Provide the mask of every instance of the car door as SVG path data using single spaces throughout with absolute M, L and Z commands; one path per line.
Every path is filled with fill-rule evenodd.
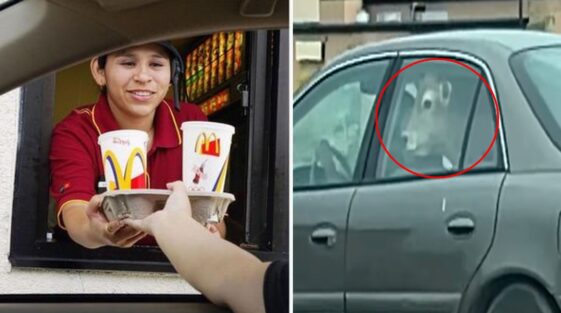
M 363 143 L 368 143 L 365 134 L 371 133 L 374 102 L 378 91 L 391 63 L 392 54 L 382 54 L 346 62 L 327 71 L 300 96 L 296 98 L 294 107 L 293 158 L 293 172 L 294 190 L 293 199 L 294 311 L 299 312 L 344 312 L 344 258 L 348 210 L 358 182 L 363 175 L 366 152 Z
M 434 179 L 419 177 L 401 168 L 389 155 L 411 171 L 428 176 L 442 176 L 457 172 L 472 165 L 483 156 L 493 139 L 495 127 L 495 117 L 489 91 L 477 76 L 464 67 L 450 61 L 433 61 L 416 64 L 404 70 L 392 84 L 395 88 L 392 97 L 382 104 L 389 107 L 387 116 L 381 117 L 385 122 L 381 131 L 383 142 L 388 151 L 383 150 L 378 139 L 373 146 L 371 161 L 367 167 L 365 185 L 358 187 L 350 209 L 346 262 L 346 312 L 454 312 L 461 298 L 462 292 L 484 257 L 491 243 L 499 193 L 505 174 L 501 140 L 497 139 L 489 153 L 474 169 L 462 175 L 450 178 Z M 482 63 L 472 58 L 469 63 L 458 54 L 452 54 L 453 59 L 461 61 L 489 77 Z M 403 57 L 402 69 L 431 55 L 418 55 L 412 52 Z

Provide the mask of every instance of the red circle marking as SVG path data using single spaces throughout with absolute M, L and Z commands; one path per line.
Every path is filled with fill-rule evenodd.
M 497 99 L 495 94 L 486 80 L 476 71 L 468 65 L 460 61 L 448 58 L 436 57 L 431 58 L 427 58 L 416 61 L 402 68 L 389 79 L 382 89 L 379 96 L 376 101 L 375 108 L 375 125 L 376 133 L 380 141 L 382 147 L 391 160 L 404 170 L 419 177 L 434 179 L 438 179 L 449 178 L 461 175 L 471 170 L 483 160 L 491 150 L 496 140 L 499 131 L 500 115 L 500 111 Z M 415 65 L 433 61 L 441 61 L 453 63 L 461 66 L 467 69 L 476 75 L 484 84 L 492 96 L 495 107 L 495 115 L 496 125 L 493 138 L 489 146 L 481 157 L 469 167 L 458 172 L 446 175 L 428 175 L 414 171 L 402 164 L 393 157 L 385 145 L 381 135 L 378 124 L 379 106 L 386 90 L 389 86 L 402 72 Z

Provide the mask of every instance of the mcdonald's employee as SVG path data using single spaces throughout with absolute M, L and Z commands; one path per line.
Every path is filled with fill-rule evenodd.
M 75 109 L 55 127 L 52 134 L 50 155 L 51 179 L 50 193 L 55 200 L 58 225 L 67 231 L 70 237 L 79 244 L 88 248 L 107 246 L 129 247 L 135 244 L 155 244 L 154 238 L 132 228 L 119 221 L 108 222 L 98 208 L 99 204 L 91 201 L 104 174 L 98 137 L 105 132 L 122 129 L 135 129 L 144 131 L 149 134 L 147 161 L 148 166 L 149 188 L 166 189 L 166 183 L 182 179 L 182 139 L 180 125 L 184 121 L 206 120 L 206 117 L 196 105 L 180 102 L 185 98 L 184 77 L 184 66 L 180 53 L 168 42 L 156 42 L 127 48 L 94 58 L 90 62 L 91 74 L 101 90 L 98 102 Z M 173 102 L 164 99 L 171 84 L 173 87 Z M 223 238 L 225 229 L 222 223 L 218 228 Z

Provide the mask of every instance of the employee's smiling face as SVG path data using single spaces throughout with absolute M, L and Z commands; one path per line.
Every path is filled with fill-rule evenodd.
M 156 44 L 148 44 L 125 49 L 108 55 L 105 67 L 100 69 L 96 60 L 92 61 L 92 73 L 97 83 L 107 88 L 107 99 L 114 114 L 122 118 L 136 118 L 152 117 L 158 104 L 164 99 L 170 85 L 170 63 L 168 55 L 164 49 Z

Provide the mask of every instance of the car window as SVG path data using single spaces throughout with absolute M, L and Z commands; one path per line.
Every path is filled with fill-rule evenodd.
M 515 55 L 512 59 L 513 70 L 520 87 L 527 98 L 537 116 L 552 140 L 561 149 L 561 107 L 558 102 L 561 97 L 561 90 L 559 82 L 559 78 L 561 74 L 561 64 L 558 63 L 561 56 L 561 47 L 551 47 L 528 50 Z
M 352 66 L 339 71 L 324 80 L 296 104 L 294 111 L 294 160 L 294 187 L 311 186 L 318 186 L 337 183 L 347 183 L 353 181 L 362 140 L 368 127 L 373 127 L 373 123 L 369 123 L 376 96 L 388 66 L 389 60 L 382 60 Z
M 561 73 L 561 64 L 559 64 L 559 59 L 561 56 L 561 47 L 554 48 L 533 50 L 523 54 L 523 60 L 522 64 L 524 69 L 530 77 L 539 94 L 551 112 L 557 123 L 561 125 L 561 106 L 558 105 L 561 97 L 561 88 L 559 88 L 559 76 Z
M 452 62 L 438 61 L 431 61 L 417 64 L 404 70 L 393 83 L 396 87 L 390 109 L 386 126 L 383 131 L 384 144 L 392 156 L 400 163 L 411 170 L 426 175 L 440 175 L 456 172 L 462 168 L 462 153 L 472 111 L 473 106 L 481 84 L 479 78 L 467 69 Z M 404 177 L 413 175 L 400 167 L 381 149 L 377 171 L 377 177 L 382 178 Z M 404 61 L 402 67 L 406 66 L 420 59 L 409 59 Z M 473 152 L 469 158 L 476 154 L 476 144 L 472 143 Z

